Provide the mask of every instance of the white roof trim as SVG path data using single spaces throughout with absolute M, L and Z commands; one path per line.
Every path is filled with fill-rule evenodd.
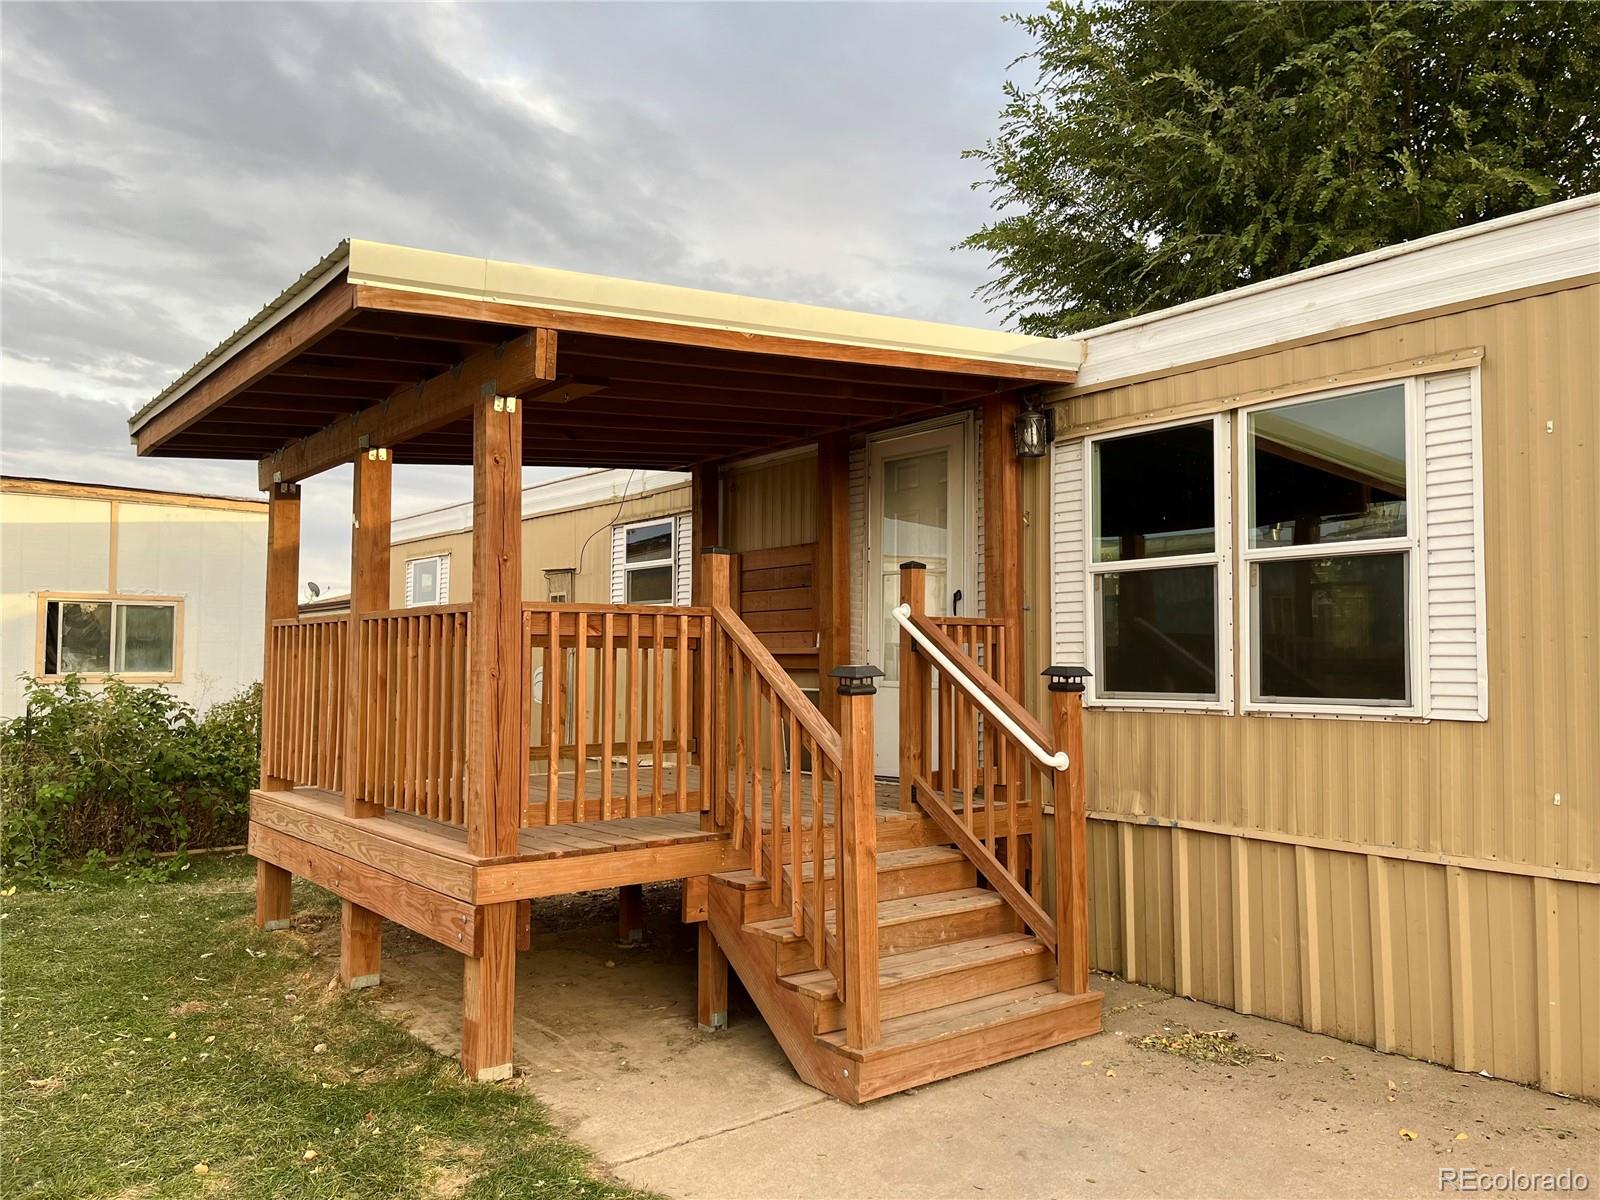
M 1257 349 L 1354 326 L 1600 272 L 1600 195 L 1590 195 L 1399 244 L 1090 330 L 1081 334 L 1088 350 L 1072 392 L 1076 394 L 1114 381 L 1203 361 L 1236 357 Z
M 1079 339 L 1056 339 L 837 309 L 481 259 L 352 239 L 349 244 L 349 278 L 352 283 L 428 294 L 563 311 L 961 359 L 1074 371 L 1084 356 Z
M 521 519 L 578 508 L 637 499 L 668 489 L 688 485 L 691 477 L 685 473 L 654 470 L 595 469 L 531 485 L 522 490 Z M 471 531 L 473 504 L 469 501 L 395 518 L 391 525 L 391 545 L 422 538 Z

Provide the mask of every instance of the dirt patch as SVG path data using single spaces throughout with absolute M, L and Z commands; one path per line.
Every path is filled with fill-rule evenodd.
M 1162 1031 L 1139 1037 L 1135 1044 L 1141 1048 L 1173 1055 L 1192 1062 L 1242 1066 L 1258 1061 L 1282 1062 L 1282 1056 L 1273 1052 L 1260 1050 L 1243 1043 L 1234 1030 L 1220 1029 L 1202 1031 L 1184 1027 L 1164 1026 Z

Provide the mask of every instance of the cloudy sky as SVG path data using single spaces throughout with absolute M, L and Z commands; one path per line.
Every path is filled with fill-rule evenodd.
M 973 294 L 987 267 L 982 257 L 950 248 L 987 218 L 987 196 L 970 188 L 976 168 L 959 155 L 993 133 L 1008 65 L 1028 46 L 1002 16 L 1019 4 L 536 4 L 514 5 L 6 3 L 0 10 L 0 467 L 5 473 L 254 495 L 254 464 L 135 458 L 125 419 L 346 235 L 657 281 L 974 324 L 993 323 Z M 343 589 L 348 575 L 348 471 L 310 482 L 303 577 Z M 402 466 L 396 473 L 396 512 L 413 511 L 470 495 L 464 471 Z

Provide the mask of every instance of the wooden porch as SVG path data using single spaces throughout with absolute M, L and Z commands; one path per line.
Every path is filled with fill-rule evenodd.
M 270 506 L 261 788 L 252 794 L 250 850 L 259 859 L 257 923 L 282 927 L 296 875 L 341 896 L 341 981 L 362 988 L 382 978 L 381 918 L 397 922 L 462 954 L 462 1068 L 479 1079 L 510 1075 L 515 960 L 533 897 L 683 880 L 685 920 L 699 925 L 700 1024 L 725 1023 L 727 970 L 736 969 L 803 1078 L 844 1099 L 863 1100 L 1098 1029 L 1098 995 L 1087 988 L 1082 786 L 1078 693 L 1070 672 L 1052 681 L 1052 725 L 1044 727 L 1022 704 L 1021 477 L 1009 435 L 1026 387 L 1073 376 L 1057 343 L 489 264 L 518 286 L 480 294 L 440 257 L 359 243 L 344 248 L 133 420 L 141 453 L 257 458 Z M 921 564 L 907 563 L 902 578 L 899 780 L 873 778 L 874 667 L 851 663 L 850 439 L 931 415 L 972 411 L 982 420 L 987 613 L 954 619 L 926 616 Z M 524 599 L 520 501 L 523 464 L 676 467 L 694 473 L 694 603 L 681 606 L 542 604 Z M 471 603 L 395 610 L 388 594 L 392 474 L 396 462 L 472 464 L 474 505 Z M 811 441 L 817 445 L 817 541 L 793 561 L 768 554 L 752 571 L 719 542 L 718 470 L 741 455 Z M 298 617 L 300 480 L 342 463 L 354 463 L 350 614 Z M 814 703 L 788 673 L 814 664 L 825 683 Z M 744 594 L 763 592 L 760 617 L 746 621 Z

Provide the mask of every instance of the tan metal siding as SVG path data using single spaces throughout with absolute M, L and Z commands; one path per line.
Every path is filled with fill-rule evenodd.
M 1091 822 L 1091 955 L 1097 967 L 1386 1049 L 1566 1092 L 1600 1096 L 1600 570 L 1600 288 L 1592 284 L 1416 320 L 1069 398 L 1062 430 L 1189 406 L 1480 346 L 1489 720 L 1414 722 L 1093 711 L 1086 716 Z M 1035 656 L 1048 653 L 1048 621 L 1033 630 Z M 1048 530 L 1034 525 L 1028 534 L 1037 553 L 1048 547 Z

